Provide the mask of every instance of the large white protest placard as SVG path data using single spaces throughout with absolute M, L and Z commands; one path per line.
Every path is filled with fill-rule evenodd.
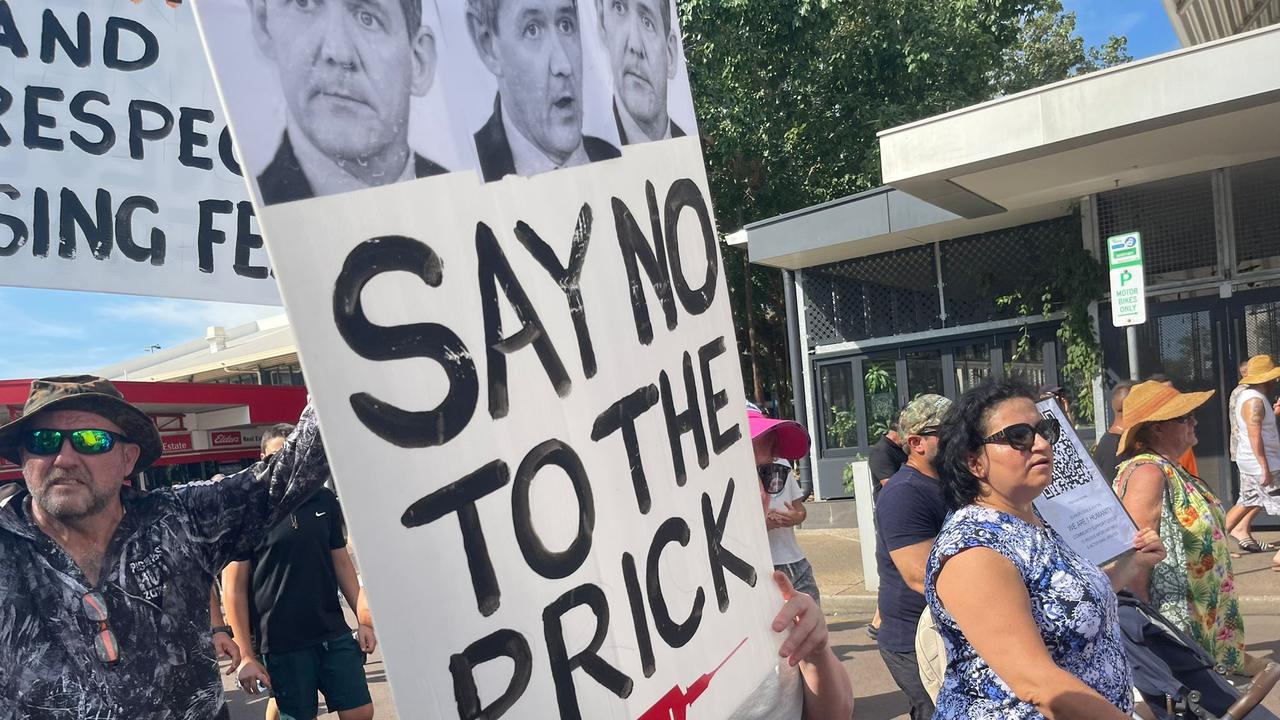
M 672 8 L 643 1 L 627 5 L 645 16 L 597 16 L 601 3 L 566 0 L 299 2 L 198 0 L 198 19 L 233 130 L 251 172 L 262 222 L 364 571 L 399 714 L 417 718 L 723 719 L 775 669 L 779 639 L 768 626 L 779 607 L 750 442 L 727 290 L 693 118 L 692 107 Z M 647 33 L 649 66 L 628 62 L 620 22 Z M 281 107 L 283 121 L 264 121 L 262 107 Z
M 1053 527 L 1074 550 L 1100 566 L 1108 563 L 1133 550 L 1132 542 L 1137 528 L 1121 502 L 1095 464 L 1055 399 L 1051 398 L 1038 403 L 1037 408 L 1043 417 L 1057 419 L 1062 429 L 1059 439 L 1053 446 L 1054 461 L 1052 482 L 1035 502 L 1035 507 L 1047 524 Z
M 0 0 L 0 187 L 0 284 L 268 304 L 280 302 L 260 235 L 189 7 L 170 7 L 158 0 L 143 3 L 70 0 Z

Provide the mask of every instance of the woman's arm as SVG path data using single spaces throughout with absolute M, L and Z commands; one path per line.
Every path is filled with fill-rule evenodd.
M 1032 705 L 1050 720 L 1127 720 L 1128 716 L 1076 677 L 1060 668 L 1049 655 L 1031 613 L 1030 599 L 1018 571 L 1010 561 L 992 549 L 978 547 L 963 551 L 948 560 L 938 576 L 936 590 L 940 600 L 974 648 L 1019 699 Z
M 1119 485 L 1124 488 L 1122 503 L 1138 527 L 1154 529 L 1158 536 L 1163 506 L 1165 484 L 1164 475 L 1154 463 L 1143 463 L 1129 469 Z M 1150 602 L 1150 581 L 1152 566 L 1135 564 L 1125 574 L 1123 587 L 1127 587 L 1144 602 Z M 1117 579 L 1113 575 L 1113 586 Z

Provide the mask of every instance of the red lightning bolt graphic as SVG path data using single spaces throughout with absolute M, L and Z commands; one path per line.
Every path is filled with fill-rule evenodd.
M 724 660 L 712 670 L 696 679 L 689 687 L 687 691 L 682 691 L 679 685 L 675 685 L 636 720 L 686 720 L 688 708 L 705 692 L 714 676 L 748 640 L 744 638 Z

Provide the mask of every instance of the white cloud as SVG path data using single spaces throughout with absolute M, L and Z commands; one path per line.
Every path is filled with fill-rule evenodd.
M 167 331 L 183 328 L 187 329 L 193 340 L 202 337 L 206 328 L 215 325 L 233 327 L 282 313 L 283 309 L 279 307 L 157 298 L 138 298 L 109 303 L 99 309 L 97 313 L 106 318 L 137 324 L 165 326 Z
M 50 352 L 9 354 L 0 361 L 0 378 L 9 379 L 24 379 L 69 374 L 83 374 L 105 365 L 120 355 L 120 349 L 114 348 L 95 347 L 79 350 L 74 353 L 60 352 Z
M 1132 30 L 1140 25 L 1146 18 L 1145 12 L 1137 11 L 1133 11 L 1108 19 L 1107 33 L 1111 35 L 1127 35 Z
M 73 327 L 49 325 L 33 325 L 29 324 L 19 330 L 30 336 L 54 339 L 79 339 L 83 338 L 85 334 L 83 329 L 79 327 Z

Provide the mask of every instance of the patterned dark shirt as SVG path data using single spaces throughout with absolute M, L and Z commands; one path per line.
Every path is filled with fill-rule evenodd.
M 0 720 L 204 720 L 229 718 L 210 638 L 209 592 L 214 575 L 228 562 L 251 551 L 268 529 L 322 485 L 329 470 L 313 412 L 308 406 L 289 441 L 269 460 L 215 482 L 202 482 L 146 493 L 123 487 L 124 516 L 108 546 L 98 584 L 93 586 L 67 553 L 33 524 L 29 494 L 24 490 L 7 499 L 0 511 Z M 120 660 L 114 667 L 99 662 L 94 643 L 99 625 L 86 618 L 81 597 L 95 589 L 105 596 L 111 630 L 118 639 Z

